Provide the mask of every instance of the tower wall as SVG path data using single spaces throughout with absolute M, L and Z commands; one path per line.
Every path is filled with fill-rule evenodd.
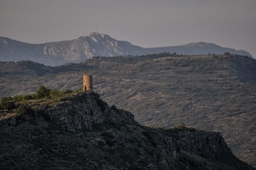
M 83 75 L 83 91 L 93 91 L 93 79 L 91 75 Z

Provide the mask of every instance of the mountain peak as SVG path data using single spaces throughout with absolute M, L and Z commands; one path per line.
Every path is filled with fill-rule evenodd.
M 109 35 L 100 33 L 98 32 L 94 32 L 90 33 L 88 37 L 93 38 L 98 38 L 96 39 L 103 38 L 111 38 L 112 39 Z
M 88 35 L 91 36 L 103 36 L 104 37 L 106 35 L 98 32 L 92 32 Z
M 116 41 L 116 40 L 109 36 L 109 35 L 101 33 L 95 32 L 90 33 L 88 36 L 82 36 L 77 39 L 82 40 L 83 40 L 95 43 L 106 42 L 112 41 Z

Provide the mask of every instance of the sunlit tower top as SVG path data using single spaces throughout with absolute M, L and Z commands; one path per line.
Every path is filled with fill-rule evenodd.
M 92 75 L 83 75 L 83 91 L 93 91 L 93 79 Z

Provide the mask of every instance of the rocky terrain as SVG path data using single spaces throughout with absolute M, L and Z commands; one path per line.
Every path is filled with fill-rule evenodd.
M 117 56 L 140 55 L 159 53 L 167 52 L 174 53 L 190 55 L 197 54 L 209 54 L 207 53 L 222 54 L 228 52 L 233 54 L 246 55 L 252 57 L 248 52 L 241 50 L 237 50 L 229 48 L 221 47 L 214 44 L 201 42 L 197 43 L 192 43 L 184 45 L 176 46 L 165 47 L 149 48 L 144 48 L 137 46 L 125 41 L 121 41 L 114 39 L 108 35 L 98 33 L 94 32 L 87 36 L 83 36 L 76 39 L 72 40 L 57 42 L 53 42 L 41 44 L 31 44 L 18 41 L 14 40 L 8 38 L 0 37 L 0 61 L 13 61 L 15 62 L 24 60 L 28 60 L 50 66 L 57 66 L 69 63 L 77 63 L 82 62 L 95 56 L 103 56 L 108 57 Z
M 163 127 L 170 128 L 180 123 L 184 123 L 188 126 L 209 131 L 217 131 L 221 133 L 230 148 L 237 157 L 251 165 L 256 166 L 256 137 L 255 117 L 256 103 L 256 60 L 247 57 L 236 55 L 194 55 L 186 56 L 164 53 L 160 54 L 129 57 L 95 57 L 79 64 L 68 64 L 64 66 L 54 67 L 49 67 L 39 64 L 27 61 L 19 62 L 4 62 L 0 63 L 0 98 L 7 96 L 11 96 L 34 93 L 39 87 L 43 85 L 49 88 L 61 90 L 70 89 L 74 90 L 82 87 L 82 74 L 89 74 L 93 75 L 94 81 L 94 88 L 107 103 L 132 112 L 135 116 L 135 120 L 144 125 L 155 127 Z
M 12 107 L 5 108 L 6 104 L 2 100 L 0 114 L 0 133 L 1 137 L 0 154 L 0 165 L 2 169 L 94 169 L 117 170 L 143 169 L 148 170 L 187 169 L 195 170 L 198 169 L 221 170 L 235 169 L 240 170 L 253 169 L 252 167 L 241 161 L 234 156 L 221 135 L 215 132 L 207 132 L 179 125 L 174 128 L 162 129 L 164 128 L 150 128 L 141 125 L 134 120 L 134 116 L 130 112 L 119 109 L 114 106 L 108 106 L 108 104 L 101 100 L 98 94 L 93 92 L 67 91 L 64 93 L 53 93 L 51 90 L 51 95 L 35 99 L 13 98 L 8 100 L 12 103 Z M 43 94 L 37 92 L 37 97 Z

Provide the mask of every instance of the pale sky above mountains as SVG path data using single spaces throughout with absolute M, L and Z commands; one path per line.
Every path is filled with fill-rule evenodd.
M 179 45 L 199 41 L 214 43 L 226 47 L 241 49 L 248 51 L 256 58 L 256 0 L 156 0 L 104 0 L 12 0 L 0 0 L 0 36 L 6 37 L 17 40 L 30 43 L 40 43 L 74 39 L 80 36 L 86 36 L 95 31 L 98 23 L 98 32 L 107 34 L 116 39 L 128 41 L 135 45 L 146 47 L 153 47 Z

